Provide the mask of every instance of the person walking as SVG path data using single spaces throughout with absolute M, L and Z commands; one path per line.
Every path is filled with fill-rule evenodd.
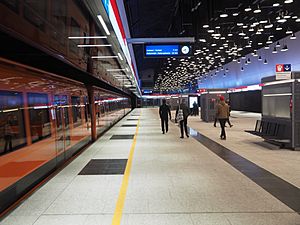
M 185 131 L 186 137 L 189 138 L 189 136 L 187 126 L 187 121 L 188 117 L 190 114 L 190 110 L 185 103 L 185 99 L 183 99 L 181 104 L 177 107 L 176 114 L 175 118 L 177 119 L 178 115 L 180 110 L 182 110 L 183 117 L 182 115 L 182 120 L 176 122 L 179 122 L 180 126 L 181 134 L 180 138 L 184 138 L 184 129 Z
M 228 118 L 226 122 L 229 124 L 230 128 L 233 126 L 230 121 L 229 119 L 231 110 L 230 102 L 228 98 L 226 101 L 226 103 L 228 106 L 229 110 L 229 114 Z
M 161 118 L 161 123 L 162 133 L 165 134 L 165 130 L 167 134 L 168 130 L 168 115 L 171 121 L 171 114 L 169 106 L 166 104 L 166 100 L 164 98 L 162 101 L 163 104 L 160 106 L 159 110 L 160 120 Z
M 227 104 L 226 105 L 225 100 L 223 96 L 220 96 L 220 102 L 217 107 L 217 117 L 219 120 L 219 121 L 221 128 L 221 133 L 220 137 L 222 140 L 226 140 L 225 124 L 229 117 L 229 108 Z

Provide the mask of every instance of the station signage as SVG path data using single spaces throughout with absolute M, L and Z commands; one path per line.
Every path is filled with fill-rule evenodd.
M 291 77 L 292 69 L 291 64 L 277 64 L 276 67 L 276 80 L 282 80 L 291 79 Z
M 145 57 L 178 57 L 191 56 L 193 52 L 192 51 L 192 46 L 187 44 L 163 44 L 157 45 L 159 44 L 152 45 L 154 44 L 149 44 L 144 46 Z

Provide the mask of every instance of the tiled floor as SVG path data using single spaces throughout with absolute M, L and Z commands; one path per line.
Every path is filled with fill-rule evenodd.
M 123 212 L 121 225 L 242 225 L 300 225 L 300 215 L 243 174 L 237 169 L 193 138 L 185 139 L 179 139 L 179 128 L 170 122 L 169 134 L 161 134 L 160 123 L 158 116 L 158 109 L 137 109 L 130 114 L 137 116 L 141 110 L 141 118 Z M 130 135 L 135 133 L 137 127 L 124 125 L 136 125 L 137 121 L 127 120 L 133 116 L 128 115 L 56 176 L 36 192 L 1 222 L 0 225 L 20 224 L 25 225 L 72 225 L 111 225 L 122 181 L 124 175 L 77 175 L 92 159 L 128 159 L 128 155 L 134 139 L 109 140 L 114 135 Z M 248 117 L 253 115 L 243 115 L 232 120 L 234 126 L 228 133 L 228 140 L 220 143 L 232 151 L 298 187 L 300 152 L 294 152 L 278 150 L 273 151 L 254 144 L 252 137 L 241 132 L 252 123 Z M 217 142 L 219 130 L 210 124 L 200 122 L 198 118 L 190 118 L 189 123 L 195 130 L 201 131 Z

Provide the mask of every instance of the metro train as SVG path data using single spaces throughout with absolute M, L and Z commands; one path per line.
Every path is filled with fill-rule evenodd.
M 87 88 L 84 84 L 7 60 L 0 58 L 0 212 L 4 210 L 29 190 L 91 141 L 91 104 L 95 104 L 96 112 L 95 121 L 98 136 L 131 110 L 130 98 L 113 93 L 94 87 L 94 96 L 89 97 Z

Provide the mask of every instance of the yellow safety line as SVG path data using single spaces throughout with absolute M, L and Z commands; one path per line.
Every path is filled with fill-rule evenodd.
M 122 183 L 119 194 L 112 222 L 112 225 L 120 225 L 121 223 L 122 214 L 124 206 L 126 196 L 131 169 L 134 152 L 136 144 L 136 140 L 138 132 L 140 120 L 139 118 L 137 125 L 136 131 L 134 137 L 133 142 L 131 146 L 129 155 L 128 160 L 126 166 L 125 172 L 123 178 Z

